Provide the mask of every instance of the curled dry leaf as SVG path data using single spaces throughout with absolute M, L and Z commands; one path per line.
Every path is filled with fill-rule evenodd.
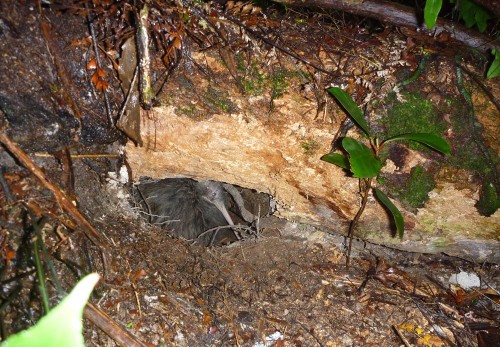
M 86 68 L 87 71 L 91 70 L 95 70 L 97 68 L 97 64 L 95 58 L 93 58 L 87 63 Z
M 94 84 L 95 88 L 99 91 L 99 90 L 106 91 L 108 87 L 108 83 L 104 80 L 104 77 L 107 76 L 106 72 L 102 69 L 101 68 L 97 68 L 97 69 L 93 74 L 91 78 L 91 83 Z
M 74 47 L 89 46 L 91 43 L 91 36 L 89 36 L 79 39 L 72 39 L 69 45 L 69 47 Z
M 99 77 L 97 73 L 95 73 L 92 75 L 91 82 L 95 85 L 97 85 L 98 79 L 99 81 Z
M 96 74 L 100 77 L 105 77 L 107 75 L 105 71 L 103 69 L 99 68 L 98 68 L 96 73 L 98 73 Z

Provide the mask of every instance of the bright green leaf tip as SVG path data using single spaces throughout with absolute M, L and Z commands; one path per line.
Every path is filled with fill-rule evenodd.
M 371 136 L 370 131 L 368 124 L 364 118 L 363 112 L 361 110 L 353 100 L 349 94 L 348 94 L 340 88 L 336 87 L 332 87 L 327 90 L 331 94 L 338 100 L 345 109 L 356 124 L 369 136 Z
M 34 326 L 11 337 L 5 342 L 0 345 L 2 347 L 23 347 L 27 346 L 34 347 L 59 346 L 84 347 L 84 342 L 82 332 L 82 317 L 84 308 L 91 293 L 99 278 L 99 274 L 93 273 L 83 278 L 75 287 L 67 297 L 63 300 Z
M 437 21 L 438 15 L 442 7 L 442 0 L 427 0 L 425 5 L 424 12 L 424 20 L 426 25 L 428 29 L 432 29 L 435 25 Z
M 495 57 L 487 72 L 487 79 L 495 78 L 496 77 L 500 76 L 500 52 L 493 48 L 492 53 Z
M 404 134 L 395 136 L 385 141 L 386 143 L 398 140 L 409 140 L 418 142 L 428 146 L 435 150 L 440 152 L 446 155 L 451 155 L 451 150 L 450 146 L 446 140 L 439 136 L 434 134 L 426 133 L 410 133 L 408 134 Z
M 349 161 L 346 156 L 336 153 L 330 153 L 323 155 L 320 159 L 329 163 L 334 164 L 344 169 L 349 169 Z
M 399 237 L 402 238 L 404 234 L 404 220 L 402 215 L 398 208 L 394 205 L 386 195 L 380 190 L 376 188 L 373 188 L 376 196 L 379 200 L 389 211 L 392 215 L 396 226 L 397 232 Z

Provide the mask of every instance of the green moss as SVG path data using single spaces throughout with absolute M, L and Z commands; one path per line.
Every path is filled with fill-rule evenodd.
M 235 57 L 236 68 L 241 75 L 241 83 L 245 93 L 250 94 L 256 96 L 261 95 L 265 87 L 265 78 L 264 74 L 260 72 L 257 62 L 252 62 L 248 64 L 243 53 L 238 53 Z
M 441 248 L 449 246 L 452 244 L 452 241 L 444 237 L 436 237 L 431 240 L 431 245 L 437 248 Z
M 452 155 L 449 159 L 449 164 L 454 167 L 470 171 L 477 181 L 483 181 L 479 200 L 475 205 L 481 215 L 488 216 L 494 213 L 499 207 L 498 197 L 497 193 L 499 186 L 490 182 L 498 182 L 498 173 L 496 169 L 500 163 L 500 159 L 496 153 L 487 146 L 482 137 L 483 130 L 481 125 L 465 105 L 456 100 L 450 100 L 446 112 L 453 115 L 450 119 L 453 132 L 451 143 L 453 150 Z
M 382 175 L 378 175 L 380 176 L 377 176 L 376 180 L 378 184 L 383 185 L 387 185 L 389 181 L 388 178 Z
M 428 199 L 428 193 L 434 189 L 435 185 L 434 179 L 432 175 L 426 171 L 422 166 L 416 166 L 411 169 L 410 177 L 406 183 L 405 188 L 403 192 L 403 200 L 408 203 L 411 207 L 418 208 L 423 207 L 425 203 Z
M 288 86 L 287 78 L 290 77 L 290 73 L 287 70 L 279 68 L 271 74 L 269 78 L 271 93 L 271 100 L 282 97 Z
M 235 56 L 236 67 L 241 76 L 241 84 L 246 94 L 257 96 L 267 93 L 270 95 L 270 104 L 273 109 L 273 101 L 278 98 L 282 97 L 289 85 L 288 80 L 289 78 L 294 76 L 294 74 L 282 68 L 278 68 L 267 71 L 260 67 L 257 62 L 247 62 L 244 55 L 240 53 Z
M 192 104 L 185 107 L 181 107 L 177 108 L 177 112 L 191 118 L 195 118 L 196 116 L 196 109 L 195 105 L 192 105 Z
M 434 189 L 435 183 L 433 175 L 425 170 L 422 166 L 417 165 L 411 169 L 410 175 L 392 174 L 379 176 L 377 180 L 379 184 L 381 184 L 385 186 L 390 196 L 400 201 L 409 208 L 419 208 L 423 207 L 429 198 L 428 193 Z
M 212 87 L 209 87 L 205 94 L 205 99 L 206 103 L 210 108 L 212 112 L 219 112 L 234 113 L 238 111 L 238 107 L 232 102 L 229 99 L 226 95 L 227 93 L 223 92 Z
M 315 141 L 310 139 L 302 142 L 301 141 L 301 146 L 304 150 L 304 154 L 308 155 L 312 155 L 315 154 L 320 147 L 318 143 Z
M 492 183 L 484 183 L 481 193 L 480 198 L 476 205 L 476 207 L 481 214 L 487 216 L 491 216 L 499 208 L 500 202 L 498 198 L 497 191 L 495 187 Z
M 460 109 L 460 105 L 456 105 L 453 109 L 457 111 L 451 119 L 452 126 L 454 134 L 452 140 L 453 150 L 453 154 L 450 158 L 450 164 L 458 168 L 463 168 L 485 177 L 492 176 L 495 165 L 498 164 L 498 156 L 494 153 L 482 143 L 483 139 L 476 137 L 481 135 L 482 129 L 475 119 L 469 119 L 470 115 Z M 489 162 L 491 159 L 493 162 Z
M 260 73 L 256 63 L 254 61 L 248 68 L 248 70 L 243 80 L 243 83 L 246 93 L 251 94 L 255 96 L 261 95 L 265 86 L 265 76 L 261 73 Z
M 387 113 L 382 119 L 382 124 L 384 127 L 384 137 L 386 138 L 405 133 L 432 133 L 440 135 L 446 130 L 446 124 L 439 116 L 437 111 L 433 104 L 419 95 L 411 93 L 403 93 L 404 102 L 398 101 L 393 93 L 386 101 L 393 105 L 389 109 Z M 408 142 L 409 147 L 416 150 L 421 150 L 427 147 L 414 142 Z
M 271 100 L 270 101 L 270 109 L 273 110 L 274 108 L 274 100 L 282 97 L 288 86 L 287 78 L 291 77 L 292 75 L 291 73 L 284 69 L 279 68 L 273 72 L 269 77 L 270 93 Z

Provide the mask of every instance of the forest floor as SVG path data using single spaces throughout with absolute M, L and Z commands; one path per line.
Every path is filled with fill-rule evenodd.
M 0 239 L 1 251 L 0 286 L 2 339 L 37 322 L 42 310 L 33 260 L 34 229 L 40 225 L 48 258 L 67 293 L 84 274 L 97 271 L 103 276 L 90 301 L 118 324 L 114 332 L 127 331 L 142 345 L 178 346 L 500 346 L 500 294 L 500 266 L 496 264 L 477 264 L 442 254 L 407 253 L 358 241 L 354 241 L 352 265 L 346 270 L 345 237 L 330 230 L 267 216 L 257 238 L 211 248 L 196 247 L 143 220 L 129 197 L 130 184 L 120 178 L 121 156 L 100 158 L 69 156 L 68 153 L 119 153 L 126 138 L 122 132 L 109 126 L 102 95 L 94 90 L 99 80 L 88 66 L 90 46 L 88 28 L 83 17 L 74 15 L 73 9 L 37 8 L 36 3 L 7 2 L 0 5 L 0 33 L 5 39 L 0 47 L 3 55 L 0 125 L 1 139 Z M 271 15 L 288 39 L 301 32 L 293 49 L 307 52 L 306 41 L 323 41 L 322 33 L 315 24 L 321 16 L 308 13 L 283 13 L 276 11 Z M 104 333 L 86 312 L 84 335 L 87 346 L 115 346 L 117 340 Z M 60 200 L 53 197 L 62 194 L 78 202 L 77 208 L 98 232 L 97 242 L 86 237 L 89 232 Z M 120 101 L 121 93 L 119 79 L 107 80 L 112 110 Z M 370 38 L 366 40 L 381 52 L 390 52 L 393 42 Z M 47 281 L 52 305 L 58 300 L 53 278 Z M 172 67 L 177 56 L 170 51 L 162 58 Z M 77 96 L 81 117 L 72 117 L 76 111 L 71 100 Z M 190 39 L 213 43 L 212 38 L 192 30 L 201 35 Z M 361 29 L 345 23 L 345 34 Z M 39 168 L 48 181 L 32 175 Z M 170 42 L 176 42 L 175 30 L 170 29 Z M 29 153 L 33 161 L 22 159 L 23 152 Z M 262 20 L 257 14 L 245 23 Z M 8 138 L 12 138 L 13 148 L 5 145 Z M 341 48 L 328 41 L 332 51 Z M 235 84 L 229 72 L 227 84 Z M 222 52 L 225 63 L 233 61 Z M 237 71 L 237 66 L 228 66 L 230 72 Z M 109 31 L 123 29 L 118 24 Z M 181 102 L 188 104 L 189 94 Z M 104 263 L 102 253 L 109 252 Z M 369 37 L 368 30 L 359 35 Z

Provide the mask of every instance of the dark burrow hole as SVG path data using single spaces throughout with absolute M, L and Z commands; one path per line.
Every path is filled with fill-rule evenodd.
M 174 235 L 192 241 L 195 245 L 210 246 L 226 245 L 236 241 L 255 237 L 259 230 L 258 226 L 260 219 L 271 215 L 275 210 L 275 204 L 270 195 L 246 188 L 217 181 L 198 181 L 188 178 L 169 178 L 157 180 L 146 177 L 141 177 L 138 183 L 133 186 L 132 196 L 135 204 L 139 209 L 141 215 L 148 223 L 157 225 L 168 230 Z

